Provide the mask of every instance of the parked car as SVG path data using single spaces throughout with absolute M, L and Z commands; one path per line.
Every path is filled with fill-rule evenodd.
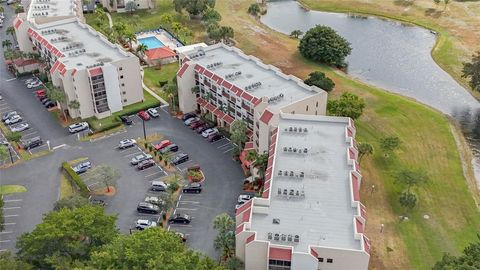
M 11 126 L 10 127 L 11 132 L 20 132 L 25 130 L 29 128 L 29 127 L 28 123 L 22 123 L 18 124 Z
M 153 204 L 144 202 L 140 202 L 137 206 L 137 212 L 142 213 L 155 214 L 159 214 L 160 212 L 160 211 L 159 207 Z
M 138 114 L 137 115 L 142 119 L 145 121 L 151 120 L 150 119 L 150 118 L 149 114 L 142 110 L 143 111 L 138 112 Z
M 172 143 L 172 144 L 169 145 L 165 147 L 160 150 L 160 153 L 164 154 L 168 152 L 177 152 L 179 148 L 177 145 Z
M 154 108 L 149 108 L 147 111 L 147 112 L 151 117 L 155 118 L 159 117 L 159 115 L 158 111 Z
M 36 91 L 36 95 L 38 98 L 42 98 L 46 96 L 46 93 L 44 89 L 41 89 Z
M 121 121 L 126 125 L 132 125 L 133 122 L 132 121 L 130 118 L 131 117 L 125 116 L 120 116 Z
M 0 97 L 0 101 L 3 100 L 3 96 L 1 94 Z
M 184 124 L 188 126 L 192 123 L 195 122 L 200 121 L 200 118 L 196 117 L 191 117 L 193 118 L 188 118 L 188 119 L 184 121 Z
M 39 99 L 42 104 L 44 104 L 49 101 L 51 100 L 49 98 L 45 96 L 46 97 L 43 97 Z
M 120 141 L 118 147 L 119 149 L 123 149 L 135 146 L 136 144 L 136 140 L 132 139 L 125 139 Z
M 190 112 L 185 114 L 182 116 L 182 121 L 186 121 L 188 119 L 196 117 L 196 114 L 194 112 Z
M 200 193 L 202 190 L 202 185 L 199 183 L 192 183 L 185 185 L 182 190 L 183 193 Z
M 178 223 L 189 224 L 191 221 L 190 217 L 188 215 L 184 214 L 175 214 L 167 221 L 170 223 Z
M 235 210 L 239 209 L 245 202 L 239 202 L 241 203 L 237 203 L 235 207 Z
M 89 161 L 84 161 L 77 165 L 73 167 L 72 166 L 73 171 L 77 173 L 77 174 L 81 174 L 85 172 L 92 167 L 91 162 Z
M 52 108 L 56 106 L 53 102 L 49 101 L 44 104 L 44 105 L 47 109 Z
M 89 128 L 89 126 L 87 122 L 81 122 L 79 123 L 73 124 L 69 126 L 69 132 L 73 134 L 74 133 L 76 133 L 85 130 Z
M 216 133 L 216 134 L 211 135 L 208 137 L 208 141 L 210 142 L 214 142 L 219 140 L 223 138 L 224 136 L 221 134 L 220 133 Z
M 15 115 L 17 115 L 19 114 L 15 111 L 9 111 L 11 112 L 7 112 L 2 115 L 2 121 L 4 122 L 8 119 Z
M 202 137 L 207 138 L 211 135 L 218 133 L 218 129 L 214 128 L 210 128 L 212 129 L 208 129 L 202 132 Z
M 160 198 L 155 196 L 147 196 L 144 201 L 148 203 L 153 203 L 151 204 L 158 205 L 166 203 Z
M 196 128 L 195 131 L 200 134 L 204 131 L 208 129 L 212 128 L 210 125 L 205 123 L 205 124 L 202 125 Z
M 140 219 L 138 220 L 137 220 L 135 224 L 135 228 L 138 230 L 142 230 L 157 226 L 157 222 L 148 220 Z
M 139 163 L 138 162 L 137 169 L 142 170 L 149 168 L 156 165 L 155 161 L 152 159 L 148 159 L 143 161 Z
M 13 0 L 7 0 L 7 5 L 10 5 L 15 3 L 17 1 Z
M 14 115 L 9 118 L 5 120 L 5 123 L 9 125 L 21 122 L 23 120 L 21 116 L 17 114 Z
M 162 181 L 152 181 L 151 185 L 150 190 L 155 191 L 167 191 L 168 185 Z
M 180 153 L 180 154 L 176 156 L 171 159 L 171 164 L 174 165 L 178 165 L 185 162 L 189 160 L 189 158 L 188 154 L 182 153 Z
M 9 146 L 10 145 L 8 141 L 4 139 L 5 140 L 0 140 L 0 145 L 5 146 Z
M 158 151 L 166 147 L 167 146 L 172 144 L 173 143 L 169 140 L 164 140 L 159 143 L 155 145 L 154 144 L 154 149 Z
M 200 120 L 192 123 L 191 122 L 190 128 L 194 130 L 198 127 L 206 123 L 201 120 Z
M 43 142 L 40 137 L 35 137 L 28 140 L 22 141 L 21 142 L 21 147 L 25 150 L 29 150 L 33 148 L 37 147 L 43 144 Z
M 238 199 L 238 203 L 244 202 L 242 203 L 244 203 L 250 200 L 250 199 L 254 196 L 245 194 L 243 195 L 239 195 Z
M 137 155 L 131 159 L 131 163 L 132 165 L 136 165 L 141 162 L 145 160 L 153 159 L 151 158 L 153 157 L 149 154 L 142 153 L 142 154 Z
M 31 77 L 33 78 L 30 78 L 24 81 L 25 85 L 27 85 L 34 82 L 38 81 L 40 80 L 36 77 Z
M 27 87 L 29 89 L 35 88 L 41 86 L 42 84 L 42 82 L 40 81 L 35 81 L 33 82 L 28 84 Z

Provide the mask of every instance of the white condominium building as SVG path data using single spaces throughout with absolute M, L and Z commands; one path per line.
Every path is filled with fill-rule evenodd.
M 242 119 L 248 124 L 252 141 L 255 149 L 261 153 L 268 150 L 269 140 L 269 135 L 278 124 L 280 112 L 298 114 L 325 115 L 327 93 L 318 87 L 305 85 L 301 79 L 291 75 L 286 75 L 274 66 L 265 64 L 255 57 L 246 55 L 238 49 L 220 43 L 207 47 L 200 47 L 180 54 L 180 61 L 181 67 L 177 75 L 180 111 L 187 112 L 197 110 L 203 113 L 209 112 L 212 118 L 219 126 L 227 128 L 237 119 Z
M 129 11 L 128 8 L 129 2 L 132 2 L 135 7 L 135 9 L 146 9 L 153 8 L 152 0 L 104 0 L 99 1 L 102 3 L 103 7 L 107 8 L 109 12 L 125 12 Z
M 355 146 L 355 127 L 349 118 L 291 114 L 281 114 L 278 121 L 278 128 L 272 133 L 263 196 L 254 198 L 243 205 L 236 212 L 236 256 L 245 263 L 246 270 L 368 270 L 370 243 L 368 238 L 364 235 L 366 211 L 360 200 L 359 191 L 361 176 L 357 162 L 358 152 Z
M 82 22 L 83 17 L 79 0 L 32 0 L 27 13 L 19 14 L 14 21 L 14 26 L 20 50 L 24 52 L 36 52 L 40 54 L 54 86 L 66 92 L 66 99 L 63 109 L 67 111 L 72 118 L 86 118 L 94 116 L 100 118 L 109 116 L 113 113 L 122 110 L 124 106 L 143 101 L 143 93 L 140 63 L 137 57 L 130 53 L 125 51 L 119 46 L 110 42 L 101 34 Z M 68 105 L 77 100 L 80 105 L 78 109 Z

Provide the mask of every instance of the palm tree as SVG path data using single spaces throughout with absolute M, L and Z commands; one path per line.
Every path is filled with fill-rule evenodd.
M 165 91 L 167 95 L 170 99 L 172 105 L 172 109 L 174 112 L 176 108 L 175 97 L 177 94 L 177 85 L 176 85 L 173 83 L 168 83 L 165 87 Z
M 76 111 L 80 108 L 80 104 L 78 100 L 73 100 L 69 102 L 68 105 L 69 108 Z
M 246 160 L 250 161 L 254 161 L 256 160 L 258 156 L 256 151 L 252 150 L 248 151 L 246 156 Z
M 222 258 L 227 259 L 234 255 L 235 243 L 235 236 L 234 234 L 235 222 L 232 217 L 225 213 L 223 213 L 215 217 L 213 224 L 214 229 L 218 230 L 218 234 L 214 241 L 214 247 L 222 252 Z
M 4 7 L 2 6 L 0 6 L 0 13 L 3 13 L 4 11 Z
M 259 168 L 258 169 L 259 175 L 263 180 L 265 173 L 266 169 L 268 165 L 268 154 L 260 154 L 262 155 L 258 155 L 257 158 L 254 163 L 255 167 Z
M 11 35 L 14 41 L 14 43 L 16 43 L 15 28 L 13 26 L 9 26 L 8 28 L 7 26 L 6 33 Z
M 2 42 L 2 48 L 7 47 L 5 48 L 10 49 L 11 45 L 12 47 L 12 42 L 8 39 L 3 41 Z
M 132 31 L 128 31 L 124 34 L 123 39 L 128 42 L 130 49 L 134 48 L 132 46 L 132 42 L 133 42 L 137 41 L 137 37 L 136 37 L 135 33 L 131 32 Z
M 144 53 L 148 50 L 148 46 L 144 44 L 139 44 L 136 49 L 136 51 L 142 55 L 144 55 Z

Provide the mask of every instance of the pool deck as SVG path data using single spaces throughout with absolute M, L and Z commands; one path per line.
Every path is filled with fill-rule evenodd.
M 154 37 L 161 41 L 165 46 L 173 50 L 179 47 L 183 46 L 179 41 L 173 38 L 168 37 L 169 34 L 164 30 L 155 30 L 157 31 L 142 32 L 138 34 L 137 35 L 137 40 L 145 38 Z M 139 43 L 137 41 L 137 47 Z

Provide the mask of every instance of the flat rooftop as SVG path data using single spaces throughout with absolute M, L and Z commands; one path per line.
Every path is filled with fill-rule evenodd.
M 272 98 L 277 97 L 276 101 L 269 104 L 272 108 L 280 108 L 318 93 L 323 90 L 316 87 L 312 87 L 304 84 L 303 81 L 292 75 L 285 75 L 276 67 L 262 63 L 257 57 L 246 55 L 237 48 L 227 46 L 220 43 L 204 48 L 197 48 L 196 50 L 186 53 L 190 59 L 217 75 L 252 95 L 260 99 L 263 97 Z M 194 57 L 203 51 L 202 56 Z M 249 88 L 252 84 L 258 84 L 256 86 Z M 215 67 L 211 67 L 216 63 Z
M 55 17 L 61 17 L 76 16 L 75 9 L 77 9 L 77 5 L 78 1 L 76 0 L 31 0 L 28 12 L 28 19 L 39 19 Z
M 61 58 L 61 62 L 65 65 L 67 69 L 75 68 L 78 69 L 83 69 L 94 64 L 102 62 L 106 63 L 129 57 L 127 53 L 123 51 L 117 46 L 111 43 L 96 31 L 84 24 L 77 21 L 75 21 L 35 30 L 38 33 L 50 43 L 63 53 L 65 57 Z
M 353 219 L 357 212 L 356 208 L 352 208 L 349 176 L 352 166 L 347 163 L 347 150 L 350 144 L 346 142 L 345 131 L 349 118 L 337 117 L 300 115 L 281 115 L 279 123 L 275 155 L 273 166 L 269 209 L 267 214 L 253 213 L 251 221 L 251 231 L 256 231 L 258 240 L 270 241 L 266 238 L 269 232 L 290 235 L 299 235 L 301 240 L 297 243 L 292 242 L 288 244 L 293 246 L 295 252 L 309 252 L 309 245 L 348 249 L 361 250 L 361 241 L 354 238 Z M 277 176 L 279 171 L 294 171 L 296 175 L 304 171 L 304 177 Z M 295 197 L 283 195 L 283 189 L 304 192 L 305 196 Z M 284 152 L 283 147 L 294 147 L 302 149 L 302 153 Z M 303 133 L 284 131 L 291 127 L 300 127 L 309 131 Z M 286 244 L 278 241 L 270 240 L 274 244 Z M 279 219 L 279 224 L 273 224 L 273 219 Z M 308 149 L 307 154 L 303 153 L 304 148 Z M 277 193 L 280 188 L 282 195 Z

